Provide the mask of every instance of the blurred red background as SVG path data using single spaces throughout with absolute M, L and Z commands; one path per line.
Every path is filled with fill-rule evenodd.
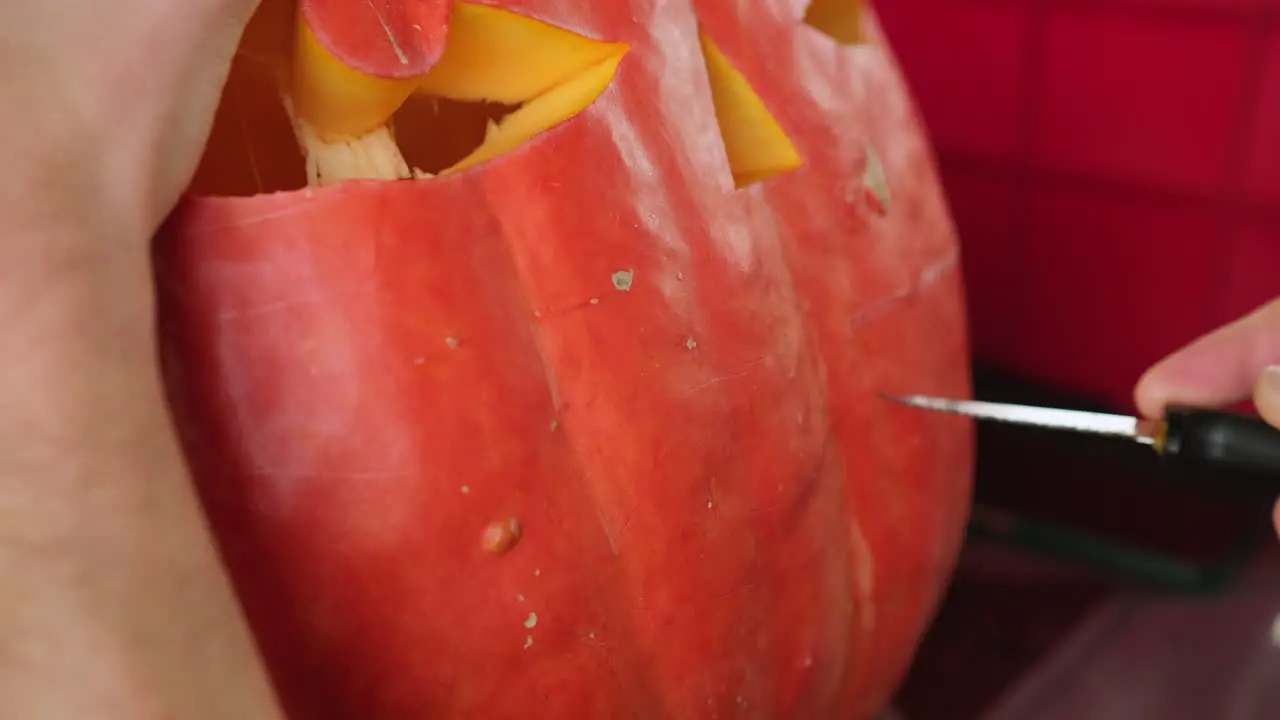
M 1129 407 L 1131 387 L 1144 367 L 1198 334 L 1251 309 L 1277 293 L 1280 280 L 1280 66 L 1280 0 L 882 0 L 875 5 L 931 132 L 963 245 L 977 360 L 1121 407 Z
M 1131 412 L 1132 386 L 1146 367 L 1182 344 L 1280 294 L 1280 0 L 877 0 L 875 6 L 930 132 L 962 246 L 980 398 Z M 977 512 L 1021 528 L 992 544 L 990 534 L 976 534 L 898 702 L 909 720 L 958 720 L 981 717 L 1031 683 L 1045 683 L 1046 669 L 1098 614 L 1119 603 L 1136 602 L 1134 628 L 1176 607 L 1212 608 L 1211 596 L 1228 607 L 1249 591 L 1238 572 L 1260 546 L 1275 545 L 1268 523 L 1269 500 L 1220 493 L 1213 480 L 1175 483 L 1146 450 L 984 424 L 978 432 Z M 1076 717 L 1168 717 L 1188 689 L 1109 670 L 1104 678 L 1078 669 L 1095 696 L 1064 690 L 1050 705 L 1075 708 Z M 1132 658 L 1164 658 L 1167 677 L 1203 677 L 1195 661 L 1216 652 L 1251 652 L 1194 645 L 1189 639 L 1171 661 L 1168 648 L 1130 646 Z M 1217 692 L 1232 707 L 1258 706 L 1260 694 L 1231 686 L 1233 674 L 1280 675 L 1280 653 L 1249 670 L 1230 671 Z M 1231 615 L 1205 613 L 1206 638 L 1226 637 Z M 1115 657 L 1082 660 L 1091 667 L 1142 665 Z M 1280 604 L 1280 588 L 1260 601 Z

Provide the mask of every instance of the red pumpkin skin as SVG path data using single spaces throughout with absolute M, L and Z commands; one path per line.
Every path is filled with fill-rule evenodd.
M 424 74 L 440 59 L 446 45 L 449 15 L 452 8 L 452 0 L 298 0 L 298 6 L 308 25 L 331 54 L 349 66 L 371 75 L 390 78 L 409 78 Z
M 156 246 L 163 357 L 177 424 L 226 560 L 291 718 L 866 718 L 883 707 L 903 674 L 954 564 L 969 506 L 972 437 L 967 422 L 891 405 L 879 392 L 970 393 L 957 247 L 926 142 L 893 60 L 882 46 L 842 47 L 800 22 L 798 3 L 703 2 L 511 0 L 500 5 L 592 37 L 631 44 L 613 84 L 589 109 L 507 156 L 461 174 L 426 181 L 366 182 L 248 198 L 188 200 Z M 806 162 L 796 171 L 735 193 L 716 124 L 696 35 L 699 20 L 773 110 Z M 881 217 L 862 181 L 868 147 L 882 160 L 892 197 Z M 516 518 L 519 538 L 496 551 L 491 530 Z

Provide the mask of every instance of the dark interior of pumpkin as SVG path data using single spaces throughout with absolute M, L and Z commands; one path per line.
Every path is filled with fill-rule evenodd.
M 306 162 L 275 80 L 267 68 L 249 57 L 239 56 L 233 65 L 205 152 L 190 188 L 195 194 L 214 196 L 243 196 L 299 189 L 307 186 Z M 518 106 L 484 101 L 460 101 L 414 93 L 394 115 L 390 126 L 408 165 L 433 175 L 451 167 L 479 147 L 485 138 L 487 127 L 512 112 Z

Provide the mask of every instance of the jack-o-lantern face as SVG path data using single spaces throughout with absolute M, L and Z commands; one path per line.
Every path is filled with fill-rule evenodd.
M 220 119 L 193 190 L 212 194 L 252 194 L 307 185 L 327 185 L 354 179 L 409 179 L 462 171 L 516 149 L 540 133 L 576 115 L 595 100 L 613 78 L 628 47 L 627 43 L 595 40 L 493 5 L 458 3 L 451 14 L 442 13 L 449 3 L 388 3 L 379 9 L 354 12 L 359 4 L 316 2 L 295 12 L 288 2 L 269 3 L 255 18 L 234 69 Z M 800 166 L 795 148 L 746 81 L 705 33 L 700 34 L 697 47 L 705 56 L 711 94 L 731 169 L 739 187 Z M 434 19 L 433 31 L 421 38 L 418 28 Z
M 913 109 L 870 15 L 852 3 L 511 0 L 266 2 L 246 36 L 190 197 L 156 244 L 164 365 L 177 423 L 224 556 L 292 718 L 865 717 L 883 704 L 902 675 L 953 564 L 968 507 L 970 435 L 963 421 L 913 412 L 881 401 L 882 391 L 965 395 L 969 384 L 955 240 Z

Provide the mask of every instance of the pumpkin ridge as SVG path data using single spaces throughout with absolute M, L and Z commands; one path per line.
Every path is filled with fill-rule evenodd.
M 511 158 L 486 186 L 488 208 L 499 207 L 497 198 L 507 194 L 508 211 L 499 216 L 505 224 L 503 235 L 516 265 L 522 296 L 526 298 L 545 297 L 547 293 L 537 280 L 537 273 L 529 268 L 529 249 L 542 243 L 536 228 L 547 219 L 541 215 L 560 205 L 554 199 L 557 194 L 549 191 L 536 216 L 540 223 L 516 223 L 515 218 L 525 219 L 522 215 L 509 212 L 511 187 L 520 185 L 518 178 L 526 173 L 531 174 L 535 158 L 523 155 Z M 608 272 L 598 272 L 600 306 L 594 306 L 579 299 L 582 295 L 564 293 L 566 300 L 546 304 L 576 308 L 572 313 L 549 313 L 538 310 L 538 300 L 533 300 L 536 319 L 532 326 L 537 337 L 543 363 L 557 379 L 554 384 L 564 393 L 563 374 L 557 370 L 563 364 L 546 351 L 560 331 L 548 323 L 573 323 L 581 313 L 600 312 L 614 302 L 630 303 L 638 292 L 647 291 L 651 284 L 649 271 L 639 271 L 635 283 L 624 296 L 608 284 Z M 620 85 L 611 96 L 592 107 L 590 121 L 564 132 L 575 136 L 580 145 L 585 143 L 584 136 L 591 135 L 600 138 L 599 143 L 592 143 L 591 156 L 601 157 L 607 154 L 620 158 L 624 156 L 617 144 L 617 138 L 605 119 L 613 117 L 612 103 L 625 108 L 633 103 L 646 103 L 647 99 L 625 91 Z M 752 628 L 764 625 L 767 616 L 764 610 L 766 600 L 756 587 L 738 585 L 713 596 L 720 602 L 732 600 L 741 611 L 735 614 L 739 637 L 749 636 Z M 583 478 L 597 508 L 611 506 L 601 499 L 600 489 L 610 484 L 607 474 L 599 470 L 588 470 L 581 459 L 590 454 L 579 440 L 574 447 L 575 463 L 582 468 Z M 645 607 L 643 594 L 623 593 L 628 618 L 644 617 L 653 612 L 671 613 L 670 606 Z M 581 409 L 580 405 L 569 400 L 565 409 L 567 419 L 562 425 L 569 437 L 580 439 L 592 431 L 589 421 L 576 422 L 573 418 Z M 731 405 L 725 397 L 722 382 L 725 378 L 737 380 L 749 374 L 737 367 L 698 385 L 717 394 L 720 406 L 727 408 Z M 605 537 L 625 531 L 630 524 L 628 519 L 609 520 L 610 511 L 598 512 L 597 520 Z M 753 559 L 743 559 L 747 567 L 758 567 L 757 535 L 749 533 L 735 535 L 740 540 L 745 538 L 751 541 Z M 726 183 L 725 189 L 713 191 L 714 202 L 721 205 L 735 201 L 732 186 Z M 637 144 L 649 147 L 662 145 L 666 140 L 660 134 L 636 137 Z M 705 325 L 708 321 L 690 308 L 681 314 L 694 326 Z M 616 557 L 618 564 L 624 568 L 631 562 L 625 543 Z M 704 99 L 708 120 L 714 123 L 714 111 L 709 95 Z M 755 674 L 766 670 L 766 665 L 761 664 L 743 668 L 744 673 Z M 662 654 L 644 653 L 645 663 L 655 663 Z M 761 365 L 758 359 L 741 365 L 749 371 Z M 673 333 L 668 341 L 675 345 L 685 336 Z M 704 343 L 697 346 L 701 352 L 716 352 Z M 632 647 L 645 647 L 645 643 L 632 640 Z M 697 281 L 692 273 L 687 280 L 691 287 Z M 677 202 L 691 202 L 676 192 Z M 656 467 L 661 467 L 662 458 L 651 460 Z M 617 116 L 624 119 L 628 111 L 624 108 Z M 617 218 L 625 226 L 629 221 L 625 218 Z M 655 480 L 661 477 L 660 471 L 652 475 Z M 640 127 L 639 132 L 647 133 L 650 129 Z M 640 72 L 639 67 L 633 67 L 630 72 Z M 664 710 L 663 717 L 674 716 Z

